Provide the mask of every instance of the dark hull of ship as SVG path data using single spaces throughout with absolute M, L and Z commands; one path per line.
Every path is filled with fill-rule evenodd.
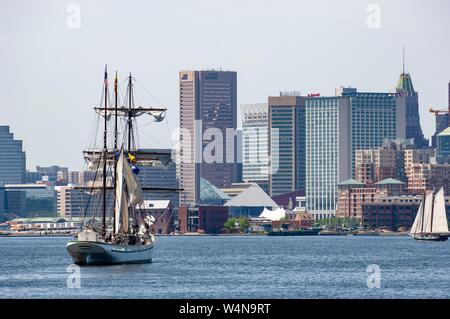
M 427 235 L 423 234 L 425 235 L 412 235 L 413 239 L 420 241 L 447 241 L 448 239 L 448 235 L 431 234 Z
M 67 249 L 75 264 L 80 265 L 105 265 L 124 264 L 147 263 L 152 263 L 153 243 L 146 245 L 117 245 L 109 243 L 105 243 L 89 241 L 72 240 L 68 242 Z

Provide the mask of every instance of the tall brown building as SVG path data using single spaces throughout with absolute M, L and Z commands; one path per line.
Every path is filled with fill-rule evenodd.
M 180 194 L 180 204 L 198 204 L 200 200 L 200 177 L 202 177 L 217 187 L 230 187 L 231 183 L 239 181 L 238 148 L 238 139 L 236 135 L 229 135 L 231 131 L 236 133 L 237 123 L 237 73 L 230 71 L 180 71 L 179 76 L 180 100 L 180 159 L 177 172 L 181 188 L 185 189 Z M 205 160 L 203 153 L 210 150 L 216 141 L 217 148 L 211 152 L 215 157 L 213 161 Z M 223 135 L 220 137 L 215 135 L 219 131 Z

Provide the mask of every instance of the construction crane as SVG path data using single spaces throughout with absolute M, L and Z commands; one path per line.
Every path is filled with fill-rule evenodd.
M 450 107 L 447 109 L 434 109 L 431 107 L 430 106 L 429 111 L 430 113 L 434 113 L 435 116 L 437 116 L 441 114 L 450 114 Z

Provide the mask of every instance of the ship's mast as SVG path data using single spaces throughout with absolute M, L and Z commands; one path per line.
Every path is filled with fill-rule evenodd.
M 132 81 L 132 77 L 130 72 L 129 79 L 129 91 L 128 89 L 129 96 L 128 115 L 128 152 L 132 151 L 131 150 L 131 145 L 132 125 Z
M 128 153 L 131 154 L 131 146 L 132 126 L 132 115 L 133 117 L 132 108 L 133 101 L 132 100 L 133 96 L 132 91 L 132 76 L 130 72 L 129 79 L 129 91 L 128 89 L 129 96 L 128 115 Z M 128 207 L 129 211 L 128 218 L 130 218 L 130 210 Z M 129 223 L 128 224 L 130 227 Z
M 103 230 L 103 234 L 106 234 L 106 202 L 107 196 L 106 192 L 106 188 L 107 160 L 107 106 L 108 90 L 107 69 L 107 65 L 105 66 L 104 83 L 104 109 L 105 107 L 104 116 L 104 134 L 103 157 L 104 160 L 103 165 L 103 214 L 102 218 Z
M 423 233 L 424 225 L 424 220 L 425 214 L 424 216 L 425 211 L 426 199 L 426 190 L 423 197 L 422 213 L 421 211 L 422 216 L 421 221 L 421 234 Z
M 116 185 L 117 173 L 116 175 L 117 169 L 117 160 L 116 156 L 118 148 L 117 142 L 118 140 L 118 118 L 117 114 L 118 100 L 118 85 L 117 72 L 116 70 L 114 86 L 115 100 L 115 114 L 114 135 L 114 209 L 116 204 L 117 189 Z M 117 230 L 115 228 L 115 215 L 114 213 L 113 222 L 113 233 L 115 234 Z
M 432 207 L 431 214 L 430 233 L 432 233 L 433 229 L 433 222 L 434 208 L 435 194 L 433 189 Z

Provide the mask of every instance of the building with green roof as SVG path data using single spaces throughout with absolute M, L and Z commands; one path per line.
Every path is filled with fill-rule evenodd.
M 421 128 L 419 111 L 418 94 L 414 89 L 414 88 L 410 74 L 403 71 L 400 75 L 396 88 L 396 92 L 398 96 L 399 103 L 404 104 L 405 110 L 405 114 L 399 114 L 399 116 L 404 117 L 405 125 L 405 134 L 404 138 L 408 139 L 410 138 L 414 138 L 414 144 L 419 148 L 429 147 L 429 141 L 425 138 Z

